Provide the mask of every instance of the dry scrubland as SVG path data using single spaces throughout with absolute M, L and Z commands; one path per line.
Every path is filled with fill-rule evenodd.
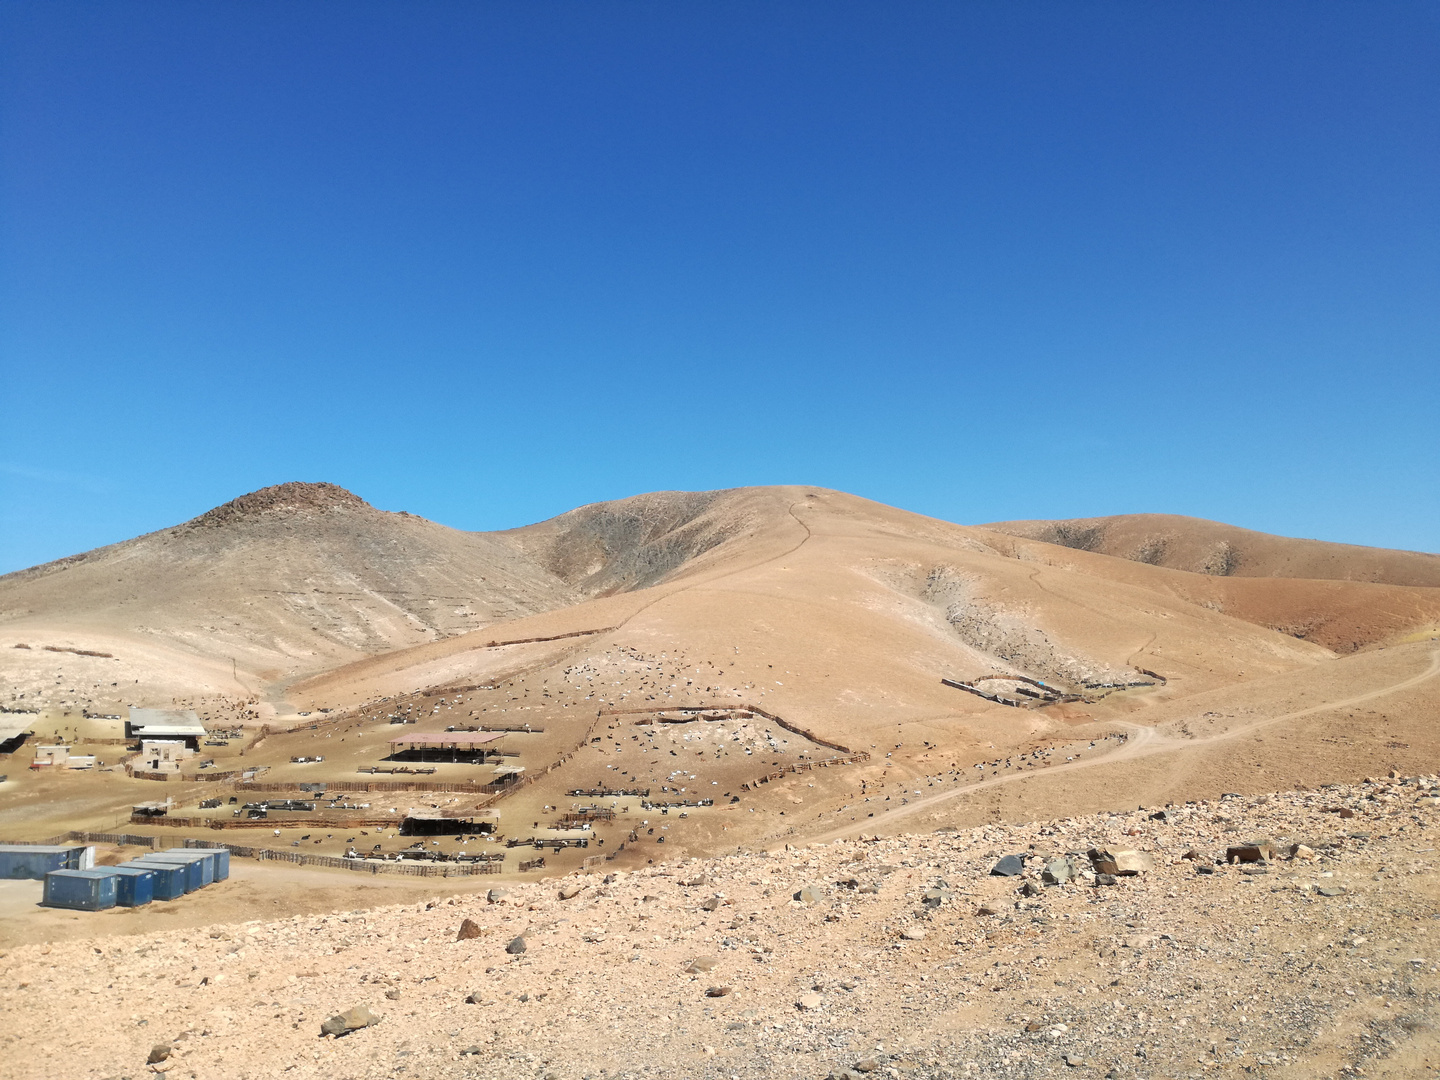
M 23 882 L 0 886 L 0 1012 L 21 1017 L 0 1054 L 0 1076 L 603 1076 L 1048 1075 L 1423 1075 L 1434 1036 L 1432 789 L 1382 778 L 1428 776 L 1440 758 L 1440 558 L 1275 537 L 1164 515 L 961 527 L 813 487 L 657 494 L 588 507 L 510 533 L 470 534 L 375 508 L 331 485 L 285 485 L 243 497 L 181 526 L 0 579 L 0 706 L 37 713 L 33 742 L 60 738 L 114 766 L 128 753 L 102 714 L 137 706 L 187 705 L 236 737 L 203 749 L 219 772 L 251 768 L 285 791 L 257 794 L 195 773 L 165 783 L 106 771 L 29 773 L 30 745 L 0 761 L 0 840 L 37 839 L 73 829 L 199 839 L 313 855 L 392 854 L 415 841 L 394 832 L 407 810 L 498 815 L 499 838 L 542 837 L 583 806 L 607 808 L 585 848 L 546 853 L 544 870 L 519 871 L 537 852 L 476 835 L 423 841 L 431 851 L 505 853 L 501 875 L 421 879 L 236 859 L 233 879 L 177 902 L 95 916 L 39 910 Z M 534 780 L 512 792 L 481 792 L 490 767 L 443 763 L 425 775 L 371 776 L 397 734 L 526 724 L 500 745 Z M 1155 870 L 1115 885 L 1039 885 L 1040 857 L 1124 844 L 1154 852 Z M 338 781 L 448 783 L 461 791 L 347 792 L 313 812 L 236 820 L 240 803 Z M 1264 836 L 1316 852 L 1249 874 L 1178 857 Z M 321 1022 L 355 1005 L 385 1016 L 379 1025 L 321 1040 Z M 185 827 L 129 824 L 130 805 L 171 796 Z M 988 870 L 1005 853 L 1024 854 L 1034 897 Z M 569 796 L 593 788 L 647 791 L 668 813 L 634 795 Z M 1013 707 L 941 682 L 944 678 L 1030 706 Z M 480 936 L 453 940 L 464 917 Z M 108 844 L 103 861 L 135 854 Z

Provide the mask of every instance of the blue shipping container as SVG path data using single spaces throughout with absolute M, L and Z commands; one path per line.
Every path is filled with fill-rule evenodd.
M 79 869 L 85 848 L 64 846 L 0 844 L 0 879 L 21 879 L 42 880 L 50 871 L 64 869 Z
M 191 855 L 199 853 L 214 856 L 214 881 L 228 880 L 230 867 L 230 850 L 223 848 L 172 848 L 166 850 L 164 854 L 182 854 Z
M 213 852 L 200 850 L 190 851 L 176 851 L 158 852 L 146 857 L 155 860 L 166 860 L 170 861 L 192 863 L 200 865 L 202 877 L 201 882 L 202 886 L 208 886 L 215 881 L 216 858 Z
M 116 902 L 118 906 L 135 907 L 150 903 L 154 897 L 154 883 L 156 875 L 152 869 L 141 867 L 117 866 L 100 868 L 118 874 Z
M 126 863 L 116 869 L 138 869 L 153 872 L 152 895 L 154 900 L 172 900 L 183 896 L 186 891 L 186 878 L 189 868 L 180 864 L 145 864 L 137 860 Z
M 107 871 L 87 870 L 56 870 L 45 875 L 44 882 L 44 895 L 42 903 L 47 906 L 95 911 L 113 908 L 116 904 L 118 875 Z
M 160 855 L 144 855 L 132 861 L 129 865 L 152 866 L 159 866 L 178 869 L 183 873 L 184 893 L 194 892 L 203 887 L 203 865 L 194 861 L 177 860 Z

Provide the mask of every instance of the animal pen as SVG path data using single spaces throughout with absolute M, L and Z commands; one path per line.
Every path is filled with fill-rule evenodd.
M 392 749 L 388 761 L 443 762 L 473 764 L 483 764 L 497 760 L 503 755 L 498 743 L 506 737 L 504 732 L 446 732 L 408 734 L 389 740 Z

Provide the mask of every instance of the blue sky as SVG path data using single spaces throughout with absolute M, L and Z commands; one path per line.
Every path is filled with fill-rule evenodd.
M 659 489 L 817 483 L 959 522 L 1154 511 L 1190 514 L 1292 535 L 1440 551 L 1440 7 L 1433 3 L 386 3 L 10 3 L 0 15 L 0 572 L 168 526 L 251 489 L 292 479 L 336 481 L 378 505 L 477 530 L 518 526 L 588 502 Z

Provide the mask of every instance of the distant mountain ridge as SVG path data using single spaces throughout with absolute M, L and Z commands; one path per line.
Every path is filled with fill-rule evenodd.
M 1134 514 L 1080 519 L 1010 521 L 985 524 L 980 528 L 1132 561 L 1214 576 L 1264 577 L 1373 582 L 1393 585 L 1440 587 L 1440 555 L 1277 536 L 1204 519 L 1162 514 Z
M 813 486 L 741 488 L 707 492 L 658 492 L 584 506 L 531 526 L 491 533 L 459 531 L 407 513 L 384 512 L 336 484 L 294 482 L 253 491 L 170 528 L 0 577 L 0 676 L 11 698 L 52 702 L 173 698 L 183 693 L 282 695 L 290 684 L 348 665 L 425 646 L 425 656 L 458 655 L 508 635 L 492 627 L 524 621 L 510 636 L 521 640 L 615 627 L 642 609 L 677 618 L 680 636 L 719 634 L 732 644 L 774 626 L 817 641 L 826 619 L 855 636 L 833 644 L 834 655 L 869 648 L 878 671 L 942 642 L 941 653 L 972 673 L 1017 667 L 1044 679 L 1089 671 L 1124 675 L 1157 632 L 1156 609 L 1205 639 L 1206 679 L 1247 655 L 1253 669 L 1268 655 L 1294 657 L 1350 652 L 1429 626 L 1440 616 L 1439 582 L 1440 557 L 1274 537 L 1216 523 L 1159 515 L 963 527 Z M 910 627 L 883 647 L 893 617 Z

